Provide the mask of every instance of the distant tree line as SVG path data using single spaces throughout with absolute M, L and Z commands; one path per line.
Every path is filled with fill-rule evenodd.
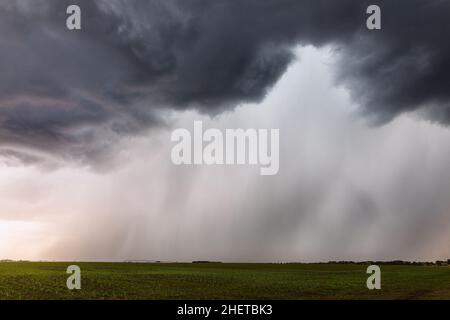
M 427 266 L 446 266 L 450 265 L 450 259 L 449 259 L 445 261 L 443 260 L 439 260 L 434 262 L 420 261 L 405 261 L 401 260 L 383 261 L 362 261 L 358 262 L 352 261 L 330 261 L 326 263 L 329 264 L 352 264 L 367 265 L 365 264 L 374 265 L 406 265 Z

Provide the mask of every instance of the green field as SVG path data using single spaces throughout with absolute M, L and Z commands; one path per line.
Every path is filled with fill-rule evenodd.
M 396 266 L 388 265 L 382 266 L 382 290 L 369 291 L 366 287 L 366 265 L 302 264 L 232 264 L 210 263 L 199 264 L 127 263 L 61 263 L 7 262 L 0 264 L 0 299 L 450 299 L 450 267 L 426 266 Z M 66 267 L 71 264 L 78 264 L 82 272 L 82 290 L 69 291 L 66 287 Z

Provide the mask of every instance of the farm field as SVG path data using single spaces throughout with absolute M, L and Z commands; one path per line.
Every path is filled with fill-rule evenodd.
M 450 299 L 450 267 L 427 266 L 381 265 L 382 275 L 382 289 L 371 291 L 366 288 L 366 265 L 340 264 L 270 264 L 186 263 L 98 263 L 29 262 L 0 262 L 0 300 L 9 299 L 190 299 L 203 299 Z M 66 268 L 73 263 L 81 267 L 82 290 L 69 291 L 66 286 L 67 277 Z

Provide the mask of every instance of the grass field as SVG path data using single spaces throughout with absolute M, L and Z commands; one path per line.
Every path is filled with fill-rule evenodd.
M 0 262 L 0 299 L 450 299 L 450 267 L 424 266 L 382 266 L 382 290 L 369 291 L 366 287 L 366 265 L 299 264 L 226 264 L 216 263 L 194 264 L 169 264 L 157 263 L 153 264 L 121 263 L 74 263 L 80 266 L 82 274 L 82 290 L 69 291 L 66 287 L 66 269 L 71 263 Z

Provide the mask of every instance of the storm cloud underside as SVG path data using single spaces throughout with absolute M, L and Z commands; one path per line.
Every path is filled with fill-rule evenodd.
M 382 124 L 405 112 L 420 110 L 422 115 L 444 124 L 449 122 L 450 81 L 449 2 L 420 0 L 396 1 L 376 1 L 382 9 L 382 31 L 368 31 L 365 26 L 367 1 L 346 0 L 336 1 L 329 0 L 211 1 L 198 0 L 140 1 L 101 0 L 93 1 L 20 0 L 0 3 L 0 144 L 3 155 L 13 155 L 24 163 L 38 161 L 41 152 L 90 161 L 97 158 L 121 137 L 137 134 L 162 123 L 165 111 L 193 109 L 212 116 L 245 103 L 261 101 L 284 73 L 294 59 L 292 50 L 296 45 L 333 46 L 336 57 L 336 83 L 347 88 L 363 113 Z M 82 9 L 82 31 L 72 32 L 65 28 L 66 6 L 77 3 Z

